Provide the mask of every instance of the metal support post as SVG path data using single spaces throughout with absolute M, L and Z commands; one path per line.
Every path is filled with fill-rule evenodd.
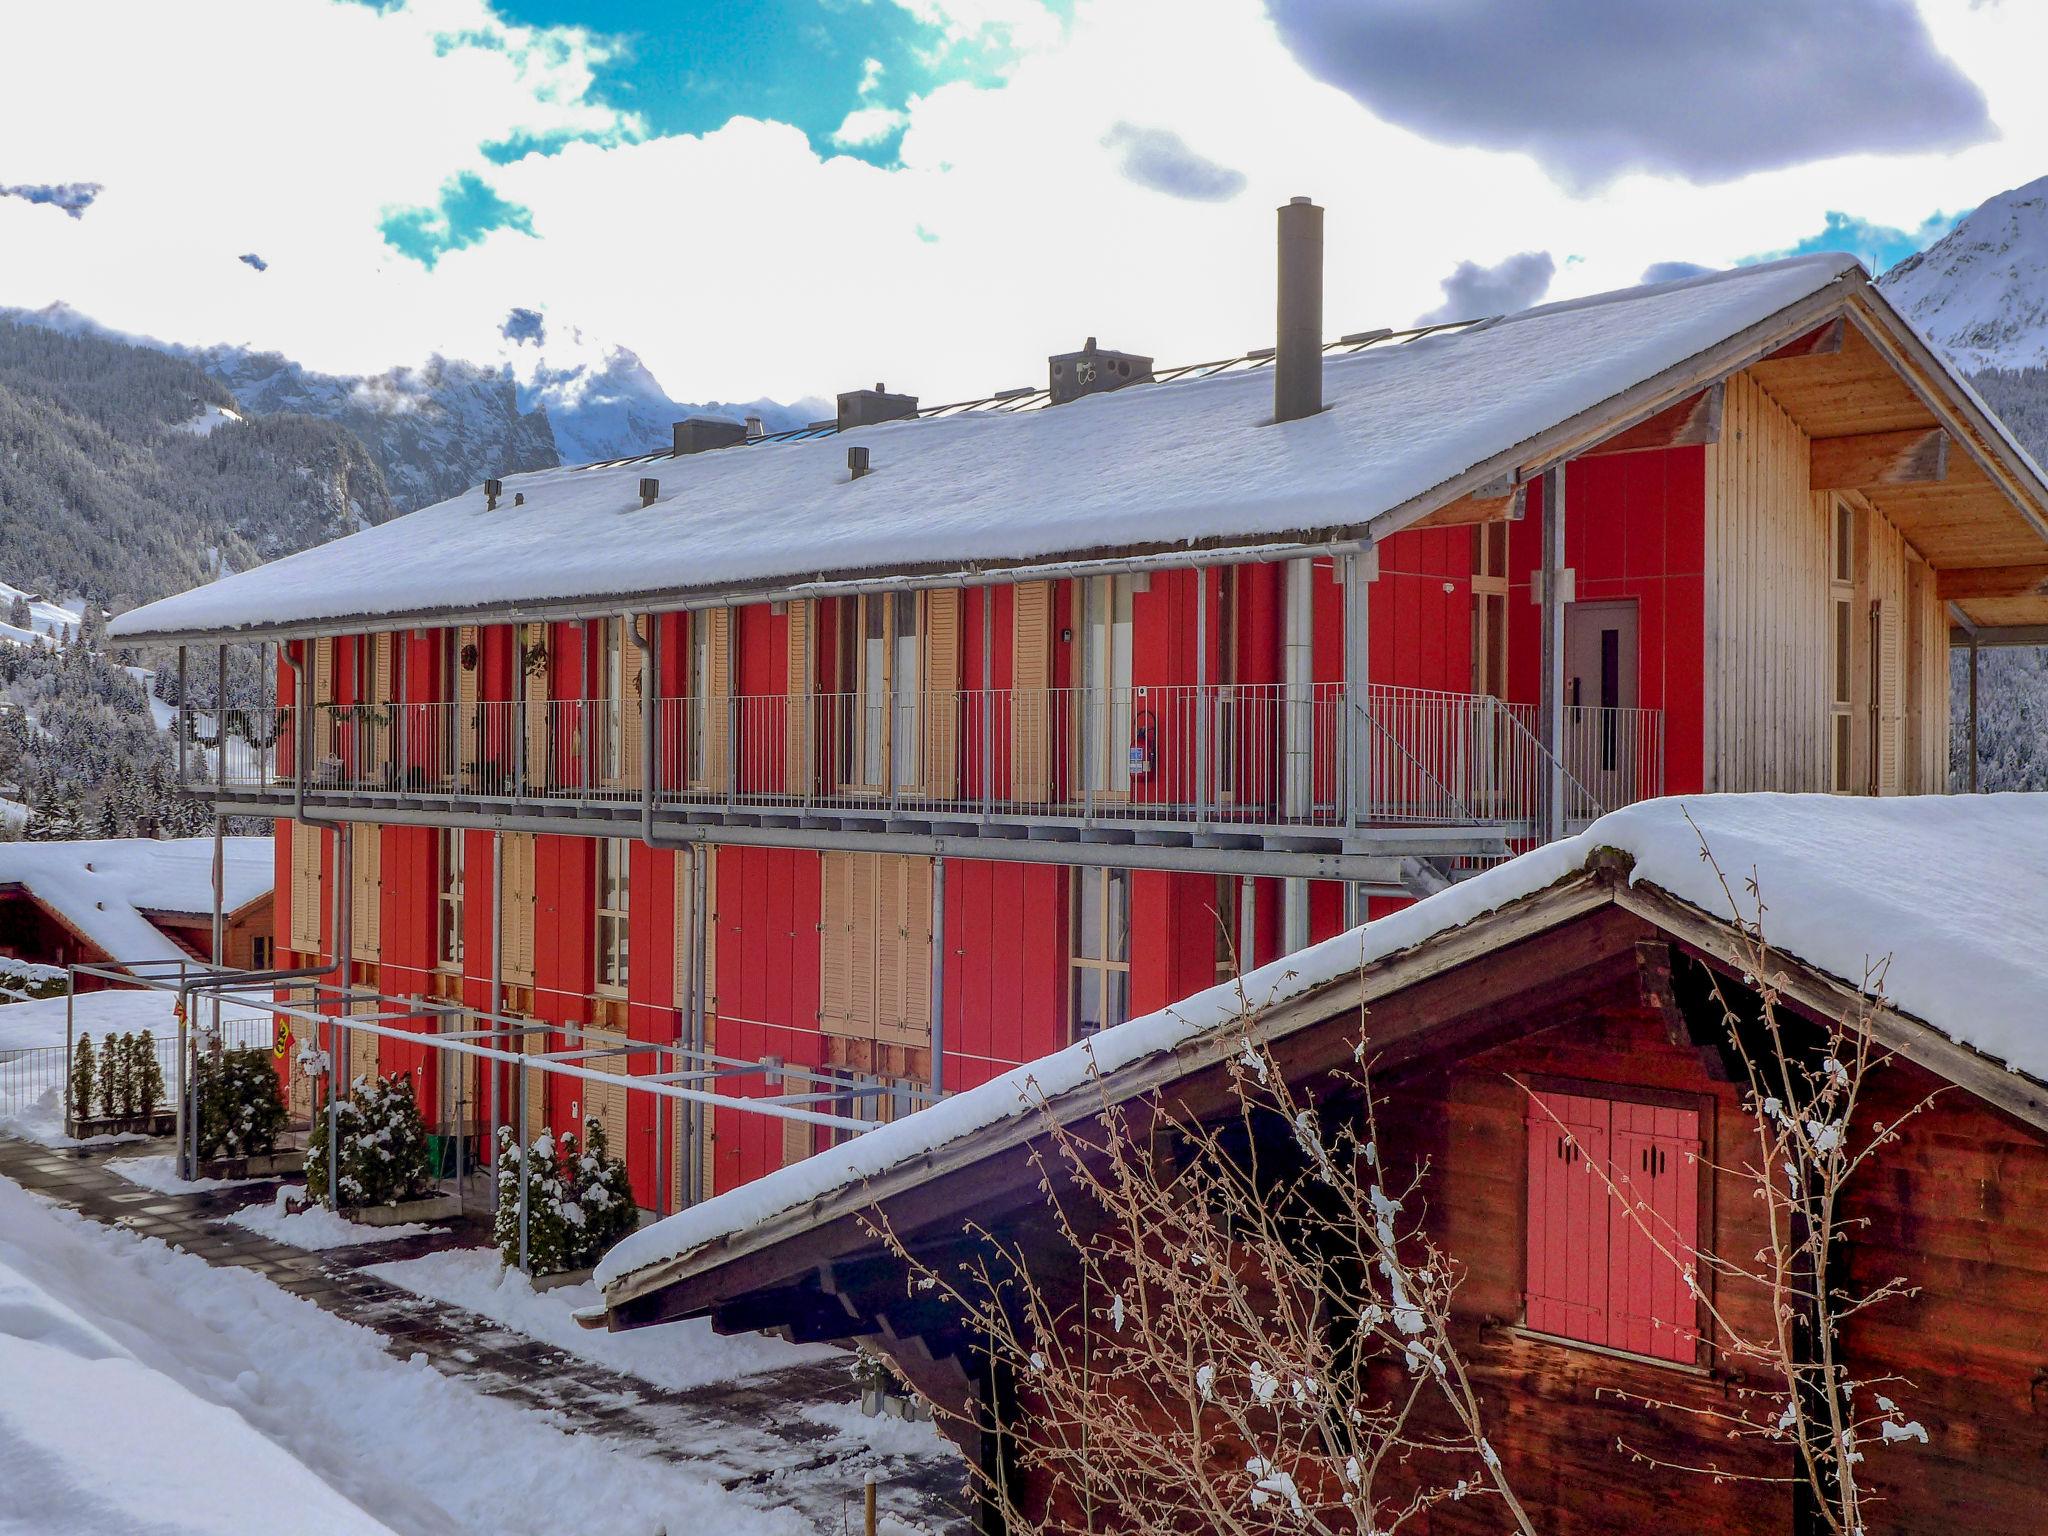
M 327 1202 L 330 1210 L 338 1210 L 338 1167 L 340 1159 L 337 1085 L 345 1083 L 350 1045 L 346 1020 L 353 988 L 352 959 L 352 828 L 346 824 L 335 826 L 337 879 L 334 918 L 335 960 L 342 983 L 340 991 L 340 1013 L 329 1029 L 330 1047 L 327 1080 Z
M 531 1145 L 526 1135 L 528 1120 L 528 1076 L 525 1064 L 525 1052 L 522 1047 L 516 1068 L 517 1082 L 518 1129 L 515 1134 L 520 1150 L 519 1164 L 520 1174 L 518 1205 L 518 1266 L 523 1273 L 529 1273 L 529 1205 Z
M 1372 800 L 1372 754 L 1376 745 L 1371 738 L 1370 685 L 1370 584 L 1376 572 L 1376 551 L 1339 557 L 1343 591 L 1343 697 L 1346 823 L 1353 830 L 1370 823 L 1375 810 Z
M 491 845 L 492 924 L 490 966 L 490 1013 L 495 1026 L 503 1010 L 503 914 L 504 900 L 502 832 L 493 831 Z M 498 1166 L 499 1127 L 502 1123 L 503 1092 L 501 1087 L 491 1093 L 492 1118 L 490 1148 L 491 1185 L 494 1204 L 500 1196 Z M 493 1064 L 494 1073 L 502 1083 L 503 1064 Z
M 935 1094 L 944 1096 L 945 1001 L 946 891 L 947 859 L 934 857 L 933 895 L 930 924 L 932 949 L 931 962 L 931 1009 L 932 1021 L 931 1050 L 932 1087 Z
M 79 1118 L 81 1107 L 75 1105 L 72 1092 L 72 1070 L 75 1063 L 75 1019 L 76 973 L 75 967 L 69 967 L 66 1000 L 66 1042 L 64 1087 L 65 1133 L 72 1134 L 75 1120 Z M 184 1113 L 182 1059 L 177 1068 L 177 1082 L 176 1117 L 181 1147 Z
M 1313 808 L 1314 725 L 1313 714 L 1313 561 L 1305 558 L 1288 561 L 1285 571 L 1283 721 L 1283 817 L 1292 824 L 1307 821 Z M 1283 952 L 1293 953 L 1307 946 L 1309 934 L 1308 886 L 1305 877 L 1288 877 L 1283 887 Z
M 1970 633 L 1968 652 L 1968 742 L 1967 781 L 1968 793 L 1976 794 L 1979 788 L 1979 644 L 1974 628 Z
M 1564 611 L 1566 487 L 1566 466 L 1560 465 L 1545 471 L 1542 481 L 1541 572 L 1541 615 L 1539 741 L 1544 753 L 1538 823 L 1539 838 L 1546 843 L 1562 836 L 1565 829 L 1565 786 L 1562 760 L 1564 729 Z
M 1195 815 L 1198 828 L 1206 829 L 1210 821 L 1213 772 L 1211 739 L 1214 702 L 1210 696 L 1208 642 L 1209 570 L 1198 566 L 1193 573 L 1196 591 L 1195 612 Z

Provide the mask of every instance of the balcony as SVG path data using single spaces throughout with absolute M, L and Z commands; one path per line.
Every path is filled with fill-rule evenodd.
M 762 833 L 730 840 L 851 847 L 844 837 L 930 837 L 1352 860 L 1313 872 L 1362 879 L 1357 859 L 1428 859 L 1452 869 L 1502 856 L 1536 836 L 1551 760 L 1538 740 L 1536 708 L 1482 696 L 1373 684 L 1354 705 L 1339 683 L 1298 690 L 1266 684 L 658 698 L 649 719 L 638 699 L 313 706 L 305 760 L 307 801 L 378 819 L 376 807 L 508 827 L 569 819 L 633 825 L 651 815 L 669 833 L 707 827 Z M 1566 828 L 1662 790 L 1662 719 L 1659 710 L 1567 709 L 1562 753 Z M 272 809 L 293 796 L 293 712 L 247 711 L 229 716 L 223 762 L 218 731 L 187 759 L 187 782 L 238 809 Z M 1164 857 L 1124 862 L 1235 864 Z

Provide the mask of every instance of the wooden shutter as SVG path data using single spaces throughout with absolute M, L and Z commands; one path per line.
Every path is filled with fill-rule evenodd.
M 479 691 L 482 663 L 479 628 L 473 624 L 458 627 L 455 691 L 454 734 L 452 757 L 462 784 L 470 789 L 478 786 L 482 764 Z M 474 666 L 464 666 L 464 656 L 475 657 Z
M 886 995 L 890 1002 L 879 1003 L 873 1038 L 884 1043 L 921 1047 L 930 1044 L 932 1013 L 931 992 L 933 868 L 931 859 L 917 856 L 884 857 L 881 884 L 886 904 L 881 916 L 880 949 L 878 956 L 878 997 Z
M 692 622 L 703 622 L 709 625 L 710 666 L 710 689 L 703 712 L 704 726 L 710 738 L 706 761 L 711 787 L 722 788 L 728 781 L 729 722 L 732 687 L 731 609 L 721 608 L 697 611 Z
M 1616 1101 L 1611 1107 L 1611 1176 L 1632 1205 L 1647 1207 L 1642 1218 L 1676 1259 L 1690 1263 L 1698 1243 L 1698 1111 Z M 1610 1209 L 1608 1343 L 1613 1347 L 1656 1358 L 1692 1364 L 1697 1356 L 1698 1304 L 1686 1286 L 1679 1262 L 1666 1255 L 1625 1209 Z
M 587 1057 L 579 1064 L 619 1079 L 615 1081 L 578 1080 L 583 1112 L 574 1128 L 580 1142 L 587 1136 L 583 1120 L 596 1119 L 605 1131 L 612 1155 L 624 1158 L 626 1154 L 628 1091 L 623 1080 L 626 1057 L 609 1055 Z M 612 1043 L 607 1037 L 592 1038 L 586 1035 L 582 1045 L 589 1047 Z
M 785 734 L 785 784 L 789 795 L 809 799 L 816 787 L 811 712 L 813 707 L 812 600 L 795 598 L 787 603 L 787 674 Z
M 374 963 L 381 960 L 381 829 L 374 824 L 356 823 L 350 827 L 352 865 L 351 880 L 351 948 L 353 959 Z
M 311 754 L 315 768 L 336 755 L 333 715 L 334 698 L 334 639 L 329 635 L 312 640 L 311 651 L 309 714 L 311 721 Z
M 302 1068 L 298 1054 L 301 1048 L 316 1040 L 316 1026 L 307 1021 L 295 1018 L 289 1021 L 290 1039 L 285 1062 L 287 1108 L 289 1117 L 294 1124 L 309 1124 L 313 1109 L 313 1081 Z M 314 997 L 312 988 L 290 988 L 284 990 L 284 996 L 291 1005 L 310 1008 Z
M 349 1042 L 346 1086 L 350 1091 L 358 1079 L 375 1079 L 381 1071 L 381 1038 L 367 1031 L 350 1029 L 348 1033 Z M 351 1003 L 349 1011 L 351 1017 L 376 1018 L 381 1010 L 375 1001 Z
M 811 1156 L 815 1148 L 815 1128 L 807 1122 L 786 1119 L 782 1122 L 782 1165 L 787 1166 Z
M 823 1032 L 843 1035 L 852 1033 L 854 982 L 854 883 L 860 856 L 842 852 L 821 853 L 820 988 L 819 1025 Z
M 957 793 L 960 650 L 960 592 L 945 588 L 927 593 L 925 600 L 924 629 L 924 782 L 927 793 L 935 799 L 950 799 Z
M 636 617 L 629 615 L 615 622 L 621 659 L 622 694 L 617 706 L 620 710 L 619 752 L 612 783 L 617 787 L 638 788 L 642 781 L 642 754 L 645 737 L 643 711 L 645 680 L 645 653 L 634 638 Z
M 499 895 L 504 904 L 501 938 L 503 972 L 506 983 L 530 987 L 535 984 L 535 873 L 533 837 L 532 833 L 500 833 L 502 890 Z
M 322 874 L 322 834 L 316 827 L 297 821 L 291 823 L 291 872 L 288 920 L 289 946 L 304 955 L 314 955 L 324 952 L 325 944 L 320 917 Z
M 366 702 L 371 712 L 368 735 L 370 758 L 358 770 L 374 782 L 395 783 L 395 765 L 392 752 L 392 723 L 395 692 L 393 685 L 393 634 L 379 631 L 370 638 L 370 685 Z
M 1879 795 L 1896 795 L 1901 791 L 1903 675 L 1898 601 L 1884 598 L 1877 603 L 1877 674 L 1873 681 L 1873 705 L 1876 721 L 1876 790 Z
M 1604 1168 L 1608 1162 L 1609 1105 L 1605 1100 L 1569 1094 L 1537 1093 L 1527 1106 L 1528 1180 L 1525 1292 L 1527 1326 L 1537 1331 L 1594 1344 L 1608 1344 L 1609 1195 L 1599 1178 L 1588 1171 L 1587 1163 Z
M 1051 639 L 1052 635 L 1052 603 L 1050 582 L 1044 581 L 1020 582 L 1014 589 L 1010 747 L 1011 753 L 1010 798 L 1024 802 L 1042 802 L 1049 796 Z
M 549 1074 L 537 1067 L 527 1067 L 521 1074 L 516 1067 L 506 1071 L 508 1102 L 504 1107 L 504 1123 L 515 1124 L 522 1146 L 530 1146 L 541 1130 L 549 1125 L 548 1094 Z M 536 1021 L 508 1027 L 506 1049 L 531 1055 L 547 1051 L 546 1026 Z M 519 1116 L 519 1076 L 524 1078 L 526 1113 L 522 1123 Z

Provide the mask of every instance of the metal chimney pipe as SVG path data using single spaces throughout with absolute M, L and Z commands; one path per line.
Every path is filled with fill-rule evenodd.
M 1275 421 L 1284 422 L 1316 414 L 1322 411 L 1323 209 L 1306 196 L 1296 196 L 1278 210 L 1277 349 L 1273 365 Z

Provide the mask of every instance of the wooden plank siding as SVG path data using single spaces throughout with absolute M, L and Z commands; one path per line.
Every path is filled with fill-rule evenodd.
M 1706 615 L 1703 652 L 1706 748 L 1705 789 L 1730 791 L 1824 791 L 1831 787 L 1829 722 L 1832 663 L 1830 544 L 1835 497 L 1840 493 L 1857 514 L 1856 606 L 1852 626 L 1854 726 L 1849 784 L 1860 790 L 1879 781 L 1874 746 L 1897 754 L 1897 772 L 1884 774 L 1888 792 L 1935 793 L 1946 787 L 1947 737 L 1946 631 L 1932 582 L 1907 574 L 1919 560 L 1900 532 L 1859 493 L 1814 492 L 1810 485 L 1811 440 L 1751 374 L 1729 380 L 1722 440 L 1705 448 Z M 1897 691 L 1887 695 L 1870 664 L 1873 604 L 1879 633 L 1895 630 L 1900 660 Z M 1874 706 L 1883 710 L 1883 730 L 1874 737 L 1869 719 Z

